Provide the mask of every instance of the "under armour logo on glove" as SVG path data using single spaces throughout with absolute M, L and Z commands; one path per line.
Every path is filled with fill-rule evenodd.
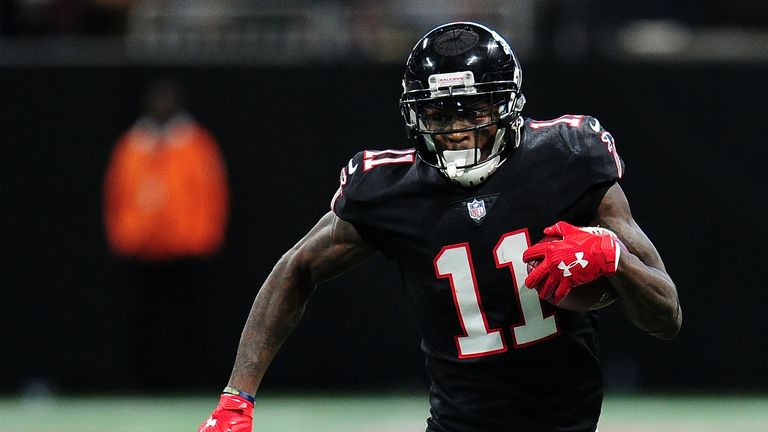
M 569 264 L 565 264 L 564 260 L 558 264 L 558 268 L 563 271 L 563 276 L 568 277 L 572 275 L 570 270 L 573 266 L 580 265 L 583 269 L 588 265 L 589 261 L 583 259 L 584 253 L 582 252 L 575 252 L 576 260 Z
M 621 244 L 615 234 L 607 229 L 596 227 L 577 227 L 561 221 L 545 229 L 544 234 L 557 240 L 537 243 L 526 250 L 523 255 L 523 261 L 536 265 L 525 279 L 526 286 L 537 290 L 541 299 L 550 299 L 555 304 L 559 304 L 570 292 L 573 287 L 591 282 L 601 277 L 615 273 L 619 263 Z

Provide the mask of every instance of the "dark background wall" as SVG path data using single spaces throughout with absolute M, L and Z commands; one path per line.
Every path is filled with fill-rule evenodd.
M 326 212 L 342 165 L 360 148 L 407 148 L 398 111 L 400 68 L 391 65 L 288 68 L 7 68 L 0 70 L 0 203 L 0 253 L 0 391 L 14 390 L 37 379 L 69 391 L 144 389 L 166 385 L 175 390 L 219 388 L 228 378 L 240 331 L 255 293 L 276 260 Z M 544 119 L 571 112 L 595 115 L 614 135 L 628 169 L 623 185 L 638 221 L 658 247 L 679 289 L 685 314 L 684 330 L 674 342 L 661 342 L 642 334 L 627 324 L 617 306 L 603 311 L 603 363 L 609 387 L 626 390 L 764 390 L 768 388 L 765 308 L 768 304 L 763 272 L 768 262 L 768 235 L 763 225 L 768 218 L 765 129 L 768 66 L 616 64 L 546 68 L 534 64 L 525 69 L 526 116 Z M 112 258 L 106 246 L 101 216 L 103 175 L 114 142 L 138 116 L 141 93 L 149 80 L 159 75 L 171 75 L 186 86 L 191 113 L 218 137 L 229 170 L 232 204 L 226 247 L 213 261 L 193 265 L 175 279 L 183 295 L 140 297 L 137 284 L 160 280 L 159 271 Z M 264 386 L 271 388 L 341 388 L 421 386 L 424 382 L 418 334 L 406 307 L 394 265 L 378 257 L 348 275 L 320 287 L 299 326 L 273 364 Z M 158 356 L 156 375 L 147 384 L 146 361 L 137 358 L 136 318 L 144 308 L 167 310 L 175 354 Z

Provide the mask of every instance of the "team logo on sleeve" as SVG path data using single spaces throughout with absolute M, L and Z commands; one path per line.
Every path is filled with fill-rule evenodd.
M 353 166 L 353 159 L 350 159 L 348 165 L 348 171 L 350 176 L 357 170 L 358 164 L 354 164 Z
M 601 127 L 599 122 L 597 119 L 593 118 L 589 123 L 590 128 L 596 133 L 599 133 L 601 129 Z

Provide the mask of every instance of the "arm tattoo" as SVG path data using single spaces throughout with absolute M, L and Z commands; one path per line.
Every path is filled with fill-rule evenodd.
M 343 273 L 372 255 L 373 250 L 364 244 L 357 233 L 351 225 L 328 212 L 311 231 L 280 259 L 261 288 L 253 304 L 241 336 L 237 356 L 229 383 L 233 387 L 254 394 L 269 364 L 300 319 L 310 296 L 318 283 Z

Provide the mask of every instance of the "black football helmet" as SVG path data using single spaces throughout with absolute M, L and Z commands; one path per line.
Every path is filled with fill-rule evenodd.
M 469 22 L 456 22 L 440 26 L 427 33 L 414 47 L 406 63 L 400 105 L 409 137 L 414 141 L 418 156 L 426 163 L 436 168 L 450 180 L 463 186 L 475 186 L 486 180 L 519 144 L 522 119 L 519 114 L 526 100 L 520 92 L 522 80 L 521 68 L 508 43 L 494 31 L 482 25 Z M 470 132 L 475 132 L 475 148 L 466 150 L 441 149 L 434 138 L 439 135 Z M 480 148 L 480 135 L 495 125 L 497 130 L 491 144 Z M 462 128 L 455 128 L 454 116 L 462 117 Z

